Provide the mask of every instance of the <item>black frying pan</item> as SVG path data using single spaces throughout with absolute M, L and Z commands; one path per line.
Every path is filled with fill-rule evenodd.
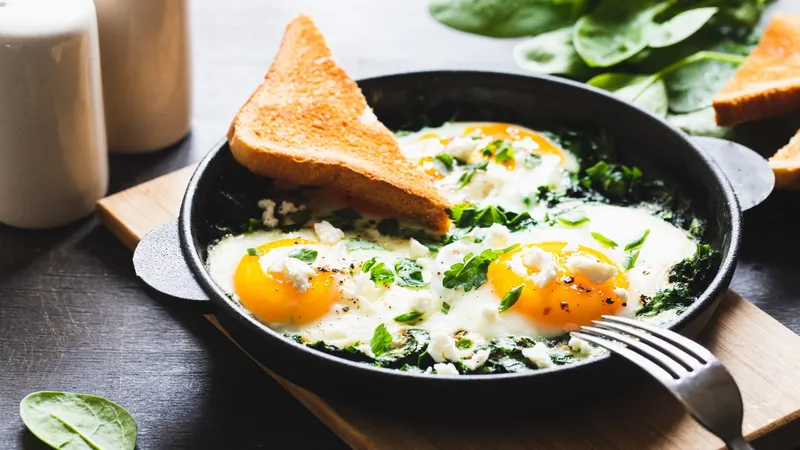
M 657 118 L 606 93 L 578 83 L 550 77 L 521 76 L 497 73 L 448 71 L 401 74 L 363 80 L 358 83 L 379 119 L 392 129 L 420 122 L 421 117 L 436 125 L 457 115 L 457 120 L 509 122 L 539 128 L 544 124 L 568 126 L 574 129 L 602 129 L 614 138 L 622 162 L 639 166 L 646 174 L 677 183 L 692 198 L 697 214 L 709 220 L 706 240 L 723 255 L 715 276 L 698 300 L 682 314 L 672 328 L 691 336 L 705 326 L 732 277 L 741 240 L 741 211 L 762 201 L 771 190 L 774 182 L 772 173 L 760 156 L 737 144 L 712 138 L 691 138 Z M 414 398 L 431 392 L 437 400 L 460 398 L 474 399 L 532 391 L 581 393 L 580 386 L 592 386 L 606 379 L 618 380 L 620 359 L 604 356 L 577 363 L 523 374 L 471 375 L 450 378 L 384 369 L 340 359 L 287 340 L 258 321 L 227 299 L 203 268 L 211 233 L 209 227 L 215 213 L 209 200 L 219 188 L 249 180 L 257 184 L 259 179 L 234 161 L 225 141 L 210 151 L 195 171 L 184 197 L 179 219 L 150 232 L 140 243 L 133 257 L 137 275 L 156 291 L 197 305 L 206 312 L 213 312 L 228 332 L 253 356 L 280 375 L 317 393 L 384 399 L 387 392 L 413 393 Z

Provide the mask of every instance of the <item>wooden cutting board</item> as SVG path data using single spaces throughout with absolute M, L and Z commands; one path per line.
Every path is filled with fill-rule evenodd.
M 265 372 L 277 380 L 282 386 L 353 448 L 366 449 L 414 448 L 419 449 L 523 448 L 562 449 L 590 448 L 597 449 L 714 449 L 722 447 L 722 442 L 695 423 L 669 394 L 654 383 L 645 383 L 622 392 L 613 405 L 578 405 L 568 416 L 555 414 L 545 419 L 508 418 L 500 424 L 466 429 L 434 421 L 385 415 L 349 404 L 327 400 L 293 384 L 262 367 Z M 800 337 L 749 302 L 729 291 L 724 297 L 714 317 L 698 339 L 724 363 L 739 383 L 745 406 L 744 430 L 747 439 L 754 439 L 800 417 Z M 185 189 L 194 167 L 188 167 L 105 198 L 97 204 L 102 222 L 131 249 L 150 230 L 176 217 Z M 208 319 L 223 333 L 230 337 L 212 315 Z M 538 410 L 545 405 L 531 405 Z

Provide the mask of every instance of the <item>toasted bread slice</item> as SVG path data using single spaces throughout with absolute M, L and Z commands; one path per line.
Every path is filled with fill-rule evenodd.
M 730 126 L 746 122 L 784 115 L 800 110 L 800 14 L 777 13 L 772 18 L 764 32 L 759 43 L 726 86 L 713 99 L 717 125 Z
M 785 189 L 800 189 L 800 130 L 792 137 L 789 143 L 776 152 L 768 161 L 775 175 L 775 184 L 776 188 Z
M 234 118 L 228 133 L 229 146 L 236 160 L 255 173 L 302 185 L 331 186 L 351 195 L 388 208 L 402 215 L 414 218 L 433 229 L 442 232 L 448 229 L 447 203 L 434 187 L 430 178 L 404 157 L 393 134 L 377 119 L 357 85 L 334 60 L 323 36 L 309 17 L 299 16 L 288 25 L 280 49 L 264 80 Z

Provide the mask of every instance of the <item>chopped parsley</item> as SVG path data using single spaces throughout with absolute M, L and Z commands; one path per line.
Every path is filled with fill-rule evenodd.
M 534 219 L 527 212 L 519 213 L 508 211 L 499 206 L 489 206 L 483 209 L 479 209 L 472 205 L 467 203 L 460 203 L 447 210 L 449 216 L 457 228 L 486 228 L 496 223 L 504 226 L 511 231 L 517 231 L 523 229 L 536 223 Z
M 393 340 L 392 336 L 388 331 L 385 324 L 380 324 L 374 331 L 370 344 L 371 349 L 375 356 L 380 356 L 388 351 Z
M 461 338 L 460 337 L 456 343 L 456 347 L 460 349 L 468 349 L 472 347 L 473 345 L 473 341 L 467 338 Z
M 365 262 L 362 266 L 362 272 L 370 272 L 370 278 L 374 283 L 387 285 L 392 284 L 395 280 L 394 273 L 388 268 L 384 262 L 378 262 L 377 258 L 373 257 Z
M 449 312 L 451 308 L 451 306 L 449 303 L 445 302 L 443 302 L 441 308 L 441 310 L 442 314 L 447 315 Z
M 524 287 L 524 283 L 512 288 L 512 289 L 504 295 L 498 308 L 498 313 L 502 313 L 509 309 L 515 305 L 519 299 L 522 291 Z
M 299 260 L 304 262 L 310 264 L 314 263 L 318 255 L 317 250 L 306 248 L 302 248 L 300 249 L 296 249 L 291 251 L 288 256 Z
M 454 161 L 453 157 L 449 154 L 445 153 L 440 153 L 435 156 L 433 160 L 434 166 L 438 171 L 444 174 L 448 174 L 451 173 L 454 167 Z
M 397 275 L 397 283 L 399 286 L 416 288 L 425 286 L 430 283 L 424 280 L 422 267 L 413 260 L 404 258 L 403 258 L 396 261 L 394 268 Z
M 477 171 L 480 170 L 485 171 L 488 165 L 488 161 L 486 160 L 473 164 L 469 164 L 464 166 L 465 172 L 460 176 L 456 185 L 454 189 L 458 190 L 462 189 L 468 185 Z
M 254 248 L 248 248 L 247 250 L 247 254 L 250 256 L 257 256 L 258 254 L 257 250 Z
M 496 251 L 491 249 L 487 249 L 477 255 L 470 253 L 464 257 L 463 261 L 453 265 L 444 273 L 443 286 L 449 289 L 462 289 L 466 292 L 479 287 L 487 282 L 487 274 L 489 265 L 501 255 L 519 246 L 516 244 L 504 249 Z

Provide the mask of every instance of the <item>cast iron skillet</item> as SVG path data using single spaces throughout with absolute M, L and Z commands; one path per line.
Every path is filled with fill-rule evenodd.
M 443 71 L 401 74 L 363 80 L 358 83 L 379 119 L 390 128 L 441 123 L 455 116 L 457 120 L 509 122 L 537 128 L 547 125 L 561 125 L 576 129 L 603 129 L 614 138 L 621 162 L 638 165 L 647 175 L 674 182 L 691 195 L 697 213 L 709 221 L 707 240 L 723 255 L 716 276 L 699 298 L 671 328 L 691 336 L 707 323 L 733 274 L 741 237 L 741 206 L 733 185 L 747 208 L 759 203 L 770 191 L 775 180 L 761 157 L 734 143 L 708 138 L 690 138 L 649 114 L 596 89 L 563 79 L 484 72 Z M 597 383 L 617 379 L 623 371 L 618 358 L 600 357 L 579 363 L 521 374 L 479 375 L 448 377 L 415 374 L 373 367 L 340 359 L 287 340 L 259 322 L 227 299 L 203 268 L 210 237 L 209 224 L 215 215 L 210 200 L 218 188 L 255 177 L 234 161 L 225 141 L 211 150 L 197 168 L 186 191 L 179 218 L 146 235 L 135 251 L 134 260 L 137 275 L 154 289 L 170 297 L 192 302 L 213 314 L 244 349 L 270 369 L 297 384 L 324 395 L 344 394 L 350 398 L 386 399 L 386 392 L 407 393 L 416 397 L 432 392 L 437 400 L 493 398 L 498 395 L 531 392 L 551 392 L 581 394 L 583 385 L 597 391 Z M 724 155 L 725 172 L 708 155 Z

